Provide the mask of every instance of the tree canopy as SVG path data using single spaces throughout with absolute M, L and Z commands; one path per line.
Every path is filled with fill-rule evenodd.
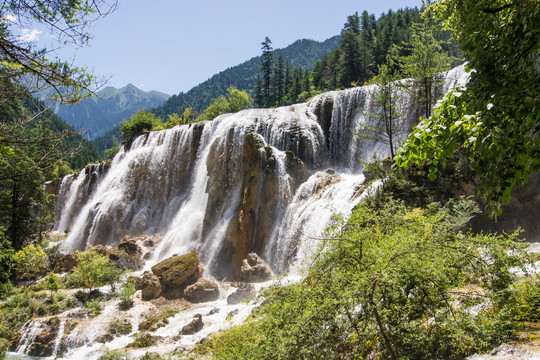
M 54 36 L 58 44 L 67 44 L 86 45 L 91 37 L 87 29 L 92 22 L 116 9 L 116 1 L 101 0 L 91 1 L 76 0 L 22 1 L 11 0 L 2 2 L 0 6 L 0 82 L 3 88 L 0 94 L 0 99 L 16 97 L 27 91 L 35 92 L 52 87 L 55 91 L 55 99 L 64 102 L 75 102 L 84 97 L 95 83 L 94 77 L 83 68 L 73 67 L 69 61 L 49 57 L 54 53 L 46 49 L 36 49 L 33 43 L 19 34 L 16 30 L 30 26 L 37 23 L 46 27 L 50 34 Z
M 470 166 L 479 176 L 478 191 L 488 202 L 493 214 L 500 214 L 502 205 L 509 202 L 512 188 L 517 184 L 525 184 L 533 172 L 540 170 L 540 83 L 538 79 L 540 72 L 539 50 L 540 46 L 540 8 L 536 0 L 508 1 L 484 0 L 442 0 L 430 6 L 427 14 L 444 20 L 448 29 L 452 29 L 468 62 L 467 68 L 471 78 L 466 88 L 450 92 L 436 110 L 433 117 L 422 122 L 409 137 L 397 160 L 399 165 L 406 166 L 413 164 L 429 164 L 432 178 L 436 176 L 437 166 L 445 166 L 457 149 L 462 148 Z

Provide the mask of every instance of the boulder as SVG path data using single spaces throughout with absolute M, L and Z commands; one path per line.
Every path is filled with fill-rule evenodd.
M 178 298 L 182 296 L 185 288 L 198 280 L 200 276 L 198 255 L 197 251 L 193 251 L 187 254 L 179 256 L 176 255 L 161 262 L 152 267 L 152 272 L 160 279 L 163 295 L 169 298 Z
M 136 240 L 131 239 L 126 235 L 123 240 L 119 243 L 113 246 L 109 255 L 109 259 L 119 268 L 123 270 L 137 270 L 141 269 L 144 263 L 142 259 L 142 255 L 143 253 L 142 248 L 138 245 Z
M 263 282 L 268 280 L 272 277 L 272 272 L 268 265 L 255 253 L 249 253 L 246 259 L 243 260 L 242 265 L 240 271 L 242 280 L 248 282 Z
M 234 305 L 239 303 L 244 300 L 250 300 L 254 298 L 256 294 L 256 292 L 255 288 L 252 284 L 242 283 L 241 285 L 234 293 L 230 294 L 227 298 L 227 303 L 231 305 Z
M 184 292 L 184 298 L 191 302 L 198 303 L 212 301 L 217 300 L 219 296 L 219 289 L 217 283 L 207 278 L 200 278 L 197 282 L 191 285 L 187 286 Z
M 142 296 L 142 300 L 148 301 L 159 297 L 161 293 L 162 289 L 161 283 L 158 277 L 152 273 L 146 272 L 143 276 L 141 284 Z
M 197 314 L 195 319 L 192 321 L 187 325 L 183 327 L 180 334 L 183 335 L 192 335 L 198 332 L 203 328 L 204 324 L 202 320 L 202 316 L 199 314 Z
M 93 250 L 97 253 L 104 256 L 109 256 L 112 250 L 112 249 L 110 246 L 98 244 L 93 247 Z
M 78 263 L 78 257 L 77 253 L 70 253 L 68 254 L 60 254 L 55 267 L 54 271 L 58 273 L 63 272 L 68 272 L 72 270 Z

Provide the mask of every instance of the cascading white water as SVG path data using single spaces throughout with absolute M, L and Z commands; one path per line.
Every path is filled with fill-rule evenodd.
M 375 85 L 319 95 L 307 103 L 273 109 L 248 110 L 233 114 L 223 115 L 210 122 L 182 126 L 137 137 L 127 152 L 123 148 L 108 166 L 91 166 L 76 176 L 63 179 L 58 199 L 56 231 L 70 230 L 64 251 L 83 249 L 90 245 L 116 243 L 126 235 L 134 236 L 159 233 L 163 235 L 146 267 L 174 254 L 181 254 L 196 249 L 208 272 L 219 280 L 235 277 L 238 265 L 247 252 L 255 251 L 265 259 L 276 273 L 298 274 L 301 265 L 318 245 L 321 234 L 334 221 L 335 215 L 347 216 L 367 193 L 359 159 L 369 160 L 375 152 L 382 158 L 389 155 L 388 145 L 355 136 L 355 132 L 362 131 L 361 123 L 373 123 L 372 115 L 376 111 L 372 96 Z M 167 326 L 155 331 L 157 335 L 173 337 L 189 322 L 195 313 L 205 314 L 205 326 L 200 333 L 181 337 L 154 350 L 171 351 L 179 344 L 193 344 L 224 325 L 228 312 L 239 308 L 227 304 L 225 295 L 233 291 L 227 284 L 220 284 L 222 297 L 216 302 L 197 305 L 171 318 Z M 116 304 L 112 301 L 97 318 L 84 320 L 68 334 L 64 336 L 63 346 L 68 348 L 67 358 L 97 358 L 102 345 L 94 342 L 99 333 L 117 315 Z M 106 347 L 119 349 L 131 342 L 136 327 L 152 304 L 137 299 L 136 307 L 122 315 L 135 326 L 132 334 L 113 339 Z M 398 105 L 403 115 L 398 121 L 397 143 L 404 138 L 414 122 L 416 109 L 407 93 L 402 93 Z M 468 78 L 463 66 L 447 72 L 443 91 L 466 82 Z M 19 351 L 25 353 L 39 324 L 30 321 L 23 330 Z M 252 305 L 240 305 L 240 315 L 233 321 L 242 321 L 250 311 Z M 220 314 L 208 314 L 215 305 L 221 309 Z M 55 344 L 56 353 L 61 340 L 59 335 Z M 135 351 L 134 356 L 144 355 Z
M 345 216 L 356 203 L 355 190 L 363 181 L 359 159 L 369 160 L 375 152 L 381 157 L 389 156 L 389 146 L 355 136 L 354 132 L 362 131 L 361 123 L 373 123 L 374 105 L 371 98 L 377 87 L 373 85 L 319 95 L 308 103 L 274 109 L 249 110 L 220 116 L 213 121 L 189 126 L 179 126 L 169 130 L 155 132 L 138 137 L 128 151 L 121 151 L 113 160 L 109 171 L 97 181 L 83 206 L 73 204 L 80 203 L 87 173 L 81 173 L 76 180 L 68 177 L 62 181 L 59 214 L 56 228 L 59 232 L 71 228 L 64 251 L 83 249 L 88 245 L 116 243 L 125 235 L 136 236 L 144 234 L 163 233 L 163 240 L 155 251 L 149 265 L 174 254 L 196 249 L 209 269 L 213 269 L 223 255 L 224 244 L 237 234 L 231 224 L 243 220 L 238 217 L 248 211 L 252 225 L 248 234 L 251 250 L 262 252 L 277 272 L 286 271 L 297 245 L 307 238 L 318 236 L 330 222 L 332 212 Z M 401 93 L 398 105 L 403 115 L 397 122 L 402 132 L 395 137 L 399 143 L 409 130 L 416 111 L 408 93 Z M 463 66 L 452 70 L 446 76 L 444 90 L 467 81 Z M 292 168 L 288 150 L 308 166 L 310 176 L 302 178 L 300 167 Z M 258 134 L 256 154 L 249 149 L 248 134 Z M 323 120 L 320 115 L 328 104 L 332 104 L 331 119 Z M 329 167 L 337 171 L 328 181 L 329 174 L 320 172 Z M 255 203 L 245 205 L 253 192 L 257 193 Z M 73 208 L 78 208 L 78 215 L 73 217 Z M 260 229 L 262 223 L 273 228 Z

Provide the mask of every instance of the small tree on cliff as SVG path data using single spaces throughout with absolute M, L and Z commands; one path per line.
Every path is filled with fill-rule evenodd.
M 121 271 L 112 264 L 107 256 L 98 253 L 93 249 L 87 250 L 89 251 L 78 252 L 78 263 L 69 278 L 69 282 L 73 285 L 82 287 L 91 290 L 101 286 L 110 284 L 113 285 L 118 281 L 122 273 Z
M 412 78 L 408 87 L 423 111 L 423 115 L 427 118 L 432 115 L 432 109 L 436 99 L 435 89 L 442 84 L 442 79 L 441 72 L 449 69 L 450 65 L 450 60 L 446 52 L 442 51 L 441 42 L 434 38 L 435 26 L 432 21 L 424 20 L 423 22 L 412 24 L 412 34 L 410 43 L 405 44 L 405 48 L 411 51 L 411 55 L 401 58 L 402 63 L 403 73 L 405 77 Z
M 363 131 L 357 133 L 358 136 L 378 141 L 388 145 L 390 150 L 391 158 L 394 159 L 395 155 L 395 136 L 398 130 L 398 119 L 404 115 L 399 109 L 397 103 L 400 97 L 394 71 L 397 55 L 397 50 L 394 46 L 387 56 L 386 64 L 379 66 L 379 74 L 374 81 L 377 87 L 372 96 L 373 101 L 376 108 L 376 112 L 365 114 L 375 121 L 372 123 L 362 123 Z

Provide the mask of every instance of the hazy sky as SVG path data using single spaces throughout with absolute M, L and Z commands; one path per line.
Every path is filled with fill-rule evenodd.
M 261 53 L 260 44 L 267 35 L 272 41 L 275 49 L 284 47 L 299 39 L 305 38 L 322 41 L 339 33 L 348 15 L 366 10 L 378 18 L 381 13 L 406 7 L 422 6 L 421 0 L 377 0 L 365 1 L 339 0 L 335 1 L 321 0 L 230 0 L 226 1 L 210 0 L 189 1 L 167 0 L 119 0 L 119 10 L 94 23 L 90 31 L 94 36 L 89 46 L 76 51 L 75 63 L 90 68 L 97 75 L 112 76 L 108 84 L 119 88 L 131 83 L 146 91 L 157 90 L 173 95 L 187 90 L 209 78 L 214 74 L 243 62 Z M 64 49 L 63 56 L 73 57 L 73 50 Z

